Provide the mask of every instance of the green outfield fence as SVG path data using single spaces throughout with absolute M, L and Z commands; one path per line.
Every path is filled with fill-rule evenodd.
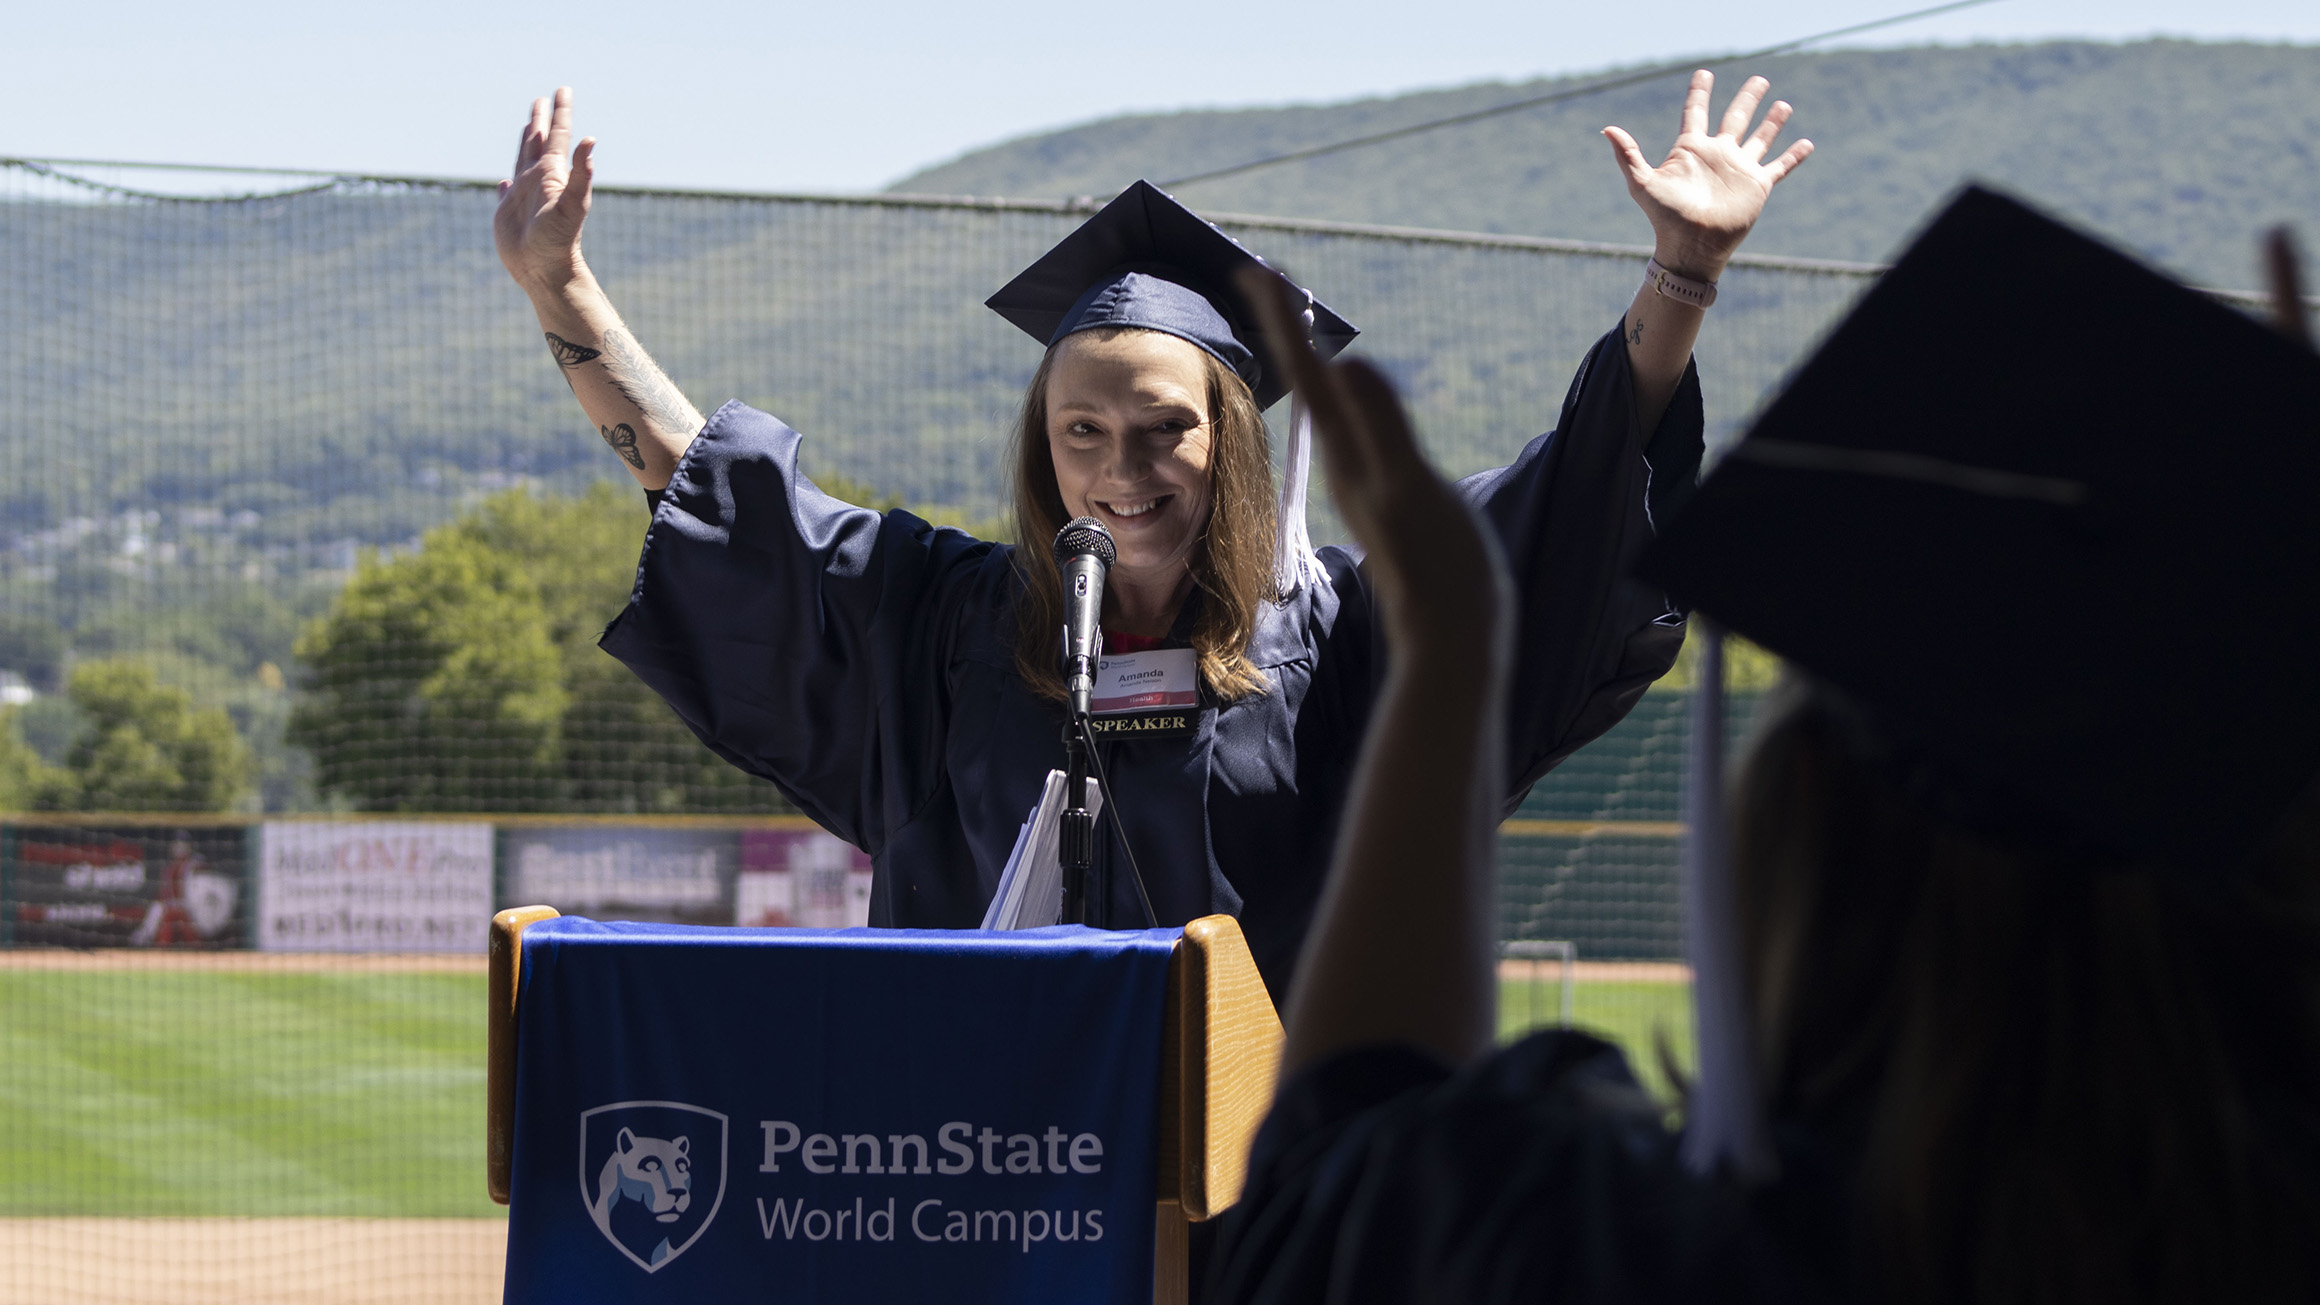
M 483 926 L 493 906 L 541 901 L 600 917 L 838 925 L 861 918 L 864 862 L 711 756 L 590 640 L 626 594 L 643 517 L 637 494 L 577 411 L 489 244 L 490 184 L 1 159 L 0 167 L 0 774 L 0 894 L 0 1301 L 479 1301 L 496 1298 L 502 1223 L 483 1193 Z M 1038 353 L 980 301 L 1091 211 L 1087 203 L 604 191 L 589 222 L 589 258 L 639 337 L 703 411 L 738 396 L 806 431 L 808 471 L 845 492 L 973 528 L 1002 507 L 998 452 Z M 1580 354 L 1614 322 L 1642 273 L 1643 248 L 1215 214 L 1366 330 L 1357 348 L 1399 384 L 1435 457 L 1454 474 L 1501 464 L 1552 420 Z M 1686 692 L 1679 676 L 1541 785 L 1504 831 L 1502 909 L 1506 1031 L 1569 1018 L 1649 1051 L 1689 1046 L 1675 870 Z M 1712 443 L 1727 442 L 1877 269 L 1814 260 L 1743 258 L 1729 272 L 1699 352 Z M 1762 675 L 1734 695 L 1734 725 L 1749 716 Z M 1337 535 L 1323 497 L 1316 533 Z

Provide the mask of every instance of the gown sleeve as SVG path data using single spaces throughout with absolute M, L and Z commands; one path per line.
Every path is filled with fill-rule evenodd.
M 1532 441 L 1511 465 L 1471 477 L 1459 486 L 1499 533 L 1518 591 L 1516 672 L 1510 687 L 1507 747 L 1509 785 L 1504 814 L 1512 814 L 1532 785 L 1557 763 L 1619 722 L 1653 681 L 1673 666 L 1684 636 L 1683 619 L 1664 595 L 1630 578 L 1629 566 L 1660 520 L 1679 505 L 1696 480 L 1703 449 L 1704 415 L 1696 368 L 1690 365 L 1656 430 L 1645 432 L 1636 409 L 1626 349 L 1616 328 L 1599 340 L 1580 364 L 1554 430 Z
M 1744 1208 L 1726 1187 L 1689 1178 L 1676 1159 L 1676 1140 L 1616 1049 L 1584 1033 L 1552 1032 L 1528 1038 L 1460 1076 L 1408 1047 L 1370 1047 L 1325 1060 L 1286 1083 L 1257 1138 L 1242 1199 L 1221 1217 L 1207 1282 L 1208 1305 L 1364 1305 L 1407 1302 L 1524 1303 L 1827 1298 L 1812 1275 L 1795 1275 L 1749 1234 Z
M 629 602 L 599 642 L 660 694 L 708 747 L 744 771 L 767 778 L 822 827 L 873 855 L 941 783 L 951 666 L 961 630 L 991 625 L 966 616 L 1006 597 L 990 580 L 1007 568 L 996 547 L 898 511 L 883 514 L 843 503 L 818 490 L 798 469 L 799 434 L 777 419 L 734 401 L 717 410 L 686 452 L 657 504 Z

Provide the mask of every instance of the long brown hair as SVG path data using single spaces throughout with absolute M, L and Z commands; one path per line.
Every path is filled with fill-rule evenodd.
M 2312 1289 L 2320 1208 L 2320 849 L 2320 803 L 2299 806 L 2253 871 L 2208 867 L 2189 874 L 2012 844 L 1973 833 L 1904 799 L 1886 764 L 1864 758 L 1853 717 L 1822 689 L 1783 685 L 1735 786 L 1734 881 L 1757 1056 L 1773 1118 L 1810 1125 L 1854 1156 L 1861 1262 L 1874 1295 L 1901 1301 L 2155 1301 L 2303 1299 Z
M 1214 357 L 1202 350 L 1211 432 L 1212 513 L 1188 565 L 1203 601 L 1190 637 L 1203 681 L 1214 695 L 1228 701 L 1265 692 L 1267 676 L 1247 658 L 1262 604 L 1272 598 L 1276 511 L 1267 428 L 1246 384 Z M 1047 431 L 1047 387 L 1056 353 L 1052 347 L 1029 383 L 1013 442 L 1016 564 L 1025 584 L 1018 604 L 1017 673 L 1038 695 L 1061 702 L 1066 695 L 1057 660 L 1058 636 L 1064 622 L 1061 577 L 1047 544 L 1069 520 L 1060 497 Z

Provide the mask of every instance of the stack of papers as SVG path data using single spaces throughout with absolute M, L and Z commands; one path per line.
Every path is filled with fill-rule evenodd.
M 1063 811 L 1066 777 L 1061 769 L 1048 772 L 1040 802 L 1023 825 L 981 926 L 985 930 L 1018 930 L 1057 924 L 1063 903 L 1059 846 L 1060 817 Z M 1091 813 L 1101 813 L 1101 793 L 1093 778 L 1085 782 L 1085 806 Z

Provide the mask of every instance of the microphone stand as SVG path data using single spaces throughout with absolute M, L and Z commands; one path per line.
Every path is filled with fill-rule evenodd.
M 1062 878 L 1061 922 L 1106 927 L 1108 889 L 1093 867 L 1094 817 L 1087 807 L 1085 794 L 1090 771 L 1090 757 L 1086 742 L 1085 713 L 1075 705 L 1063 728 L 1066 757 L 1066 797 L 1060 823 L 1058 852 Z

